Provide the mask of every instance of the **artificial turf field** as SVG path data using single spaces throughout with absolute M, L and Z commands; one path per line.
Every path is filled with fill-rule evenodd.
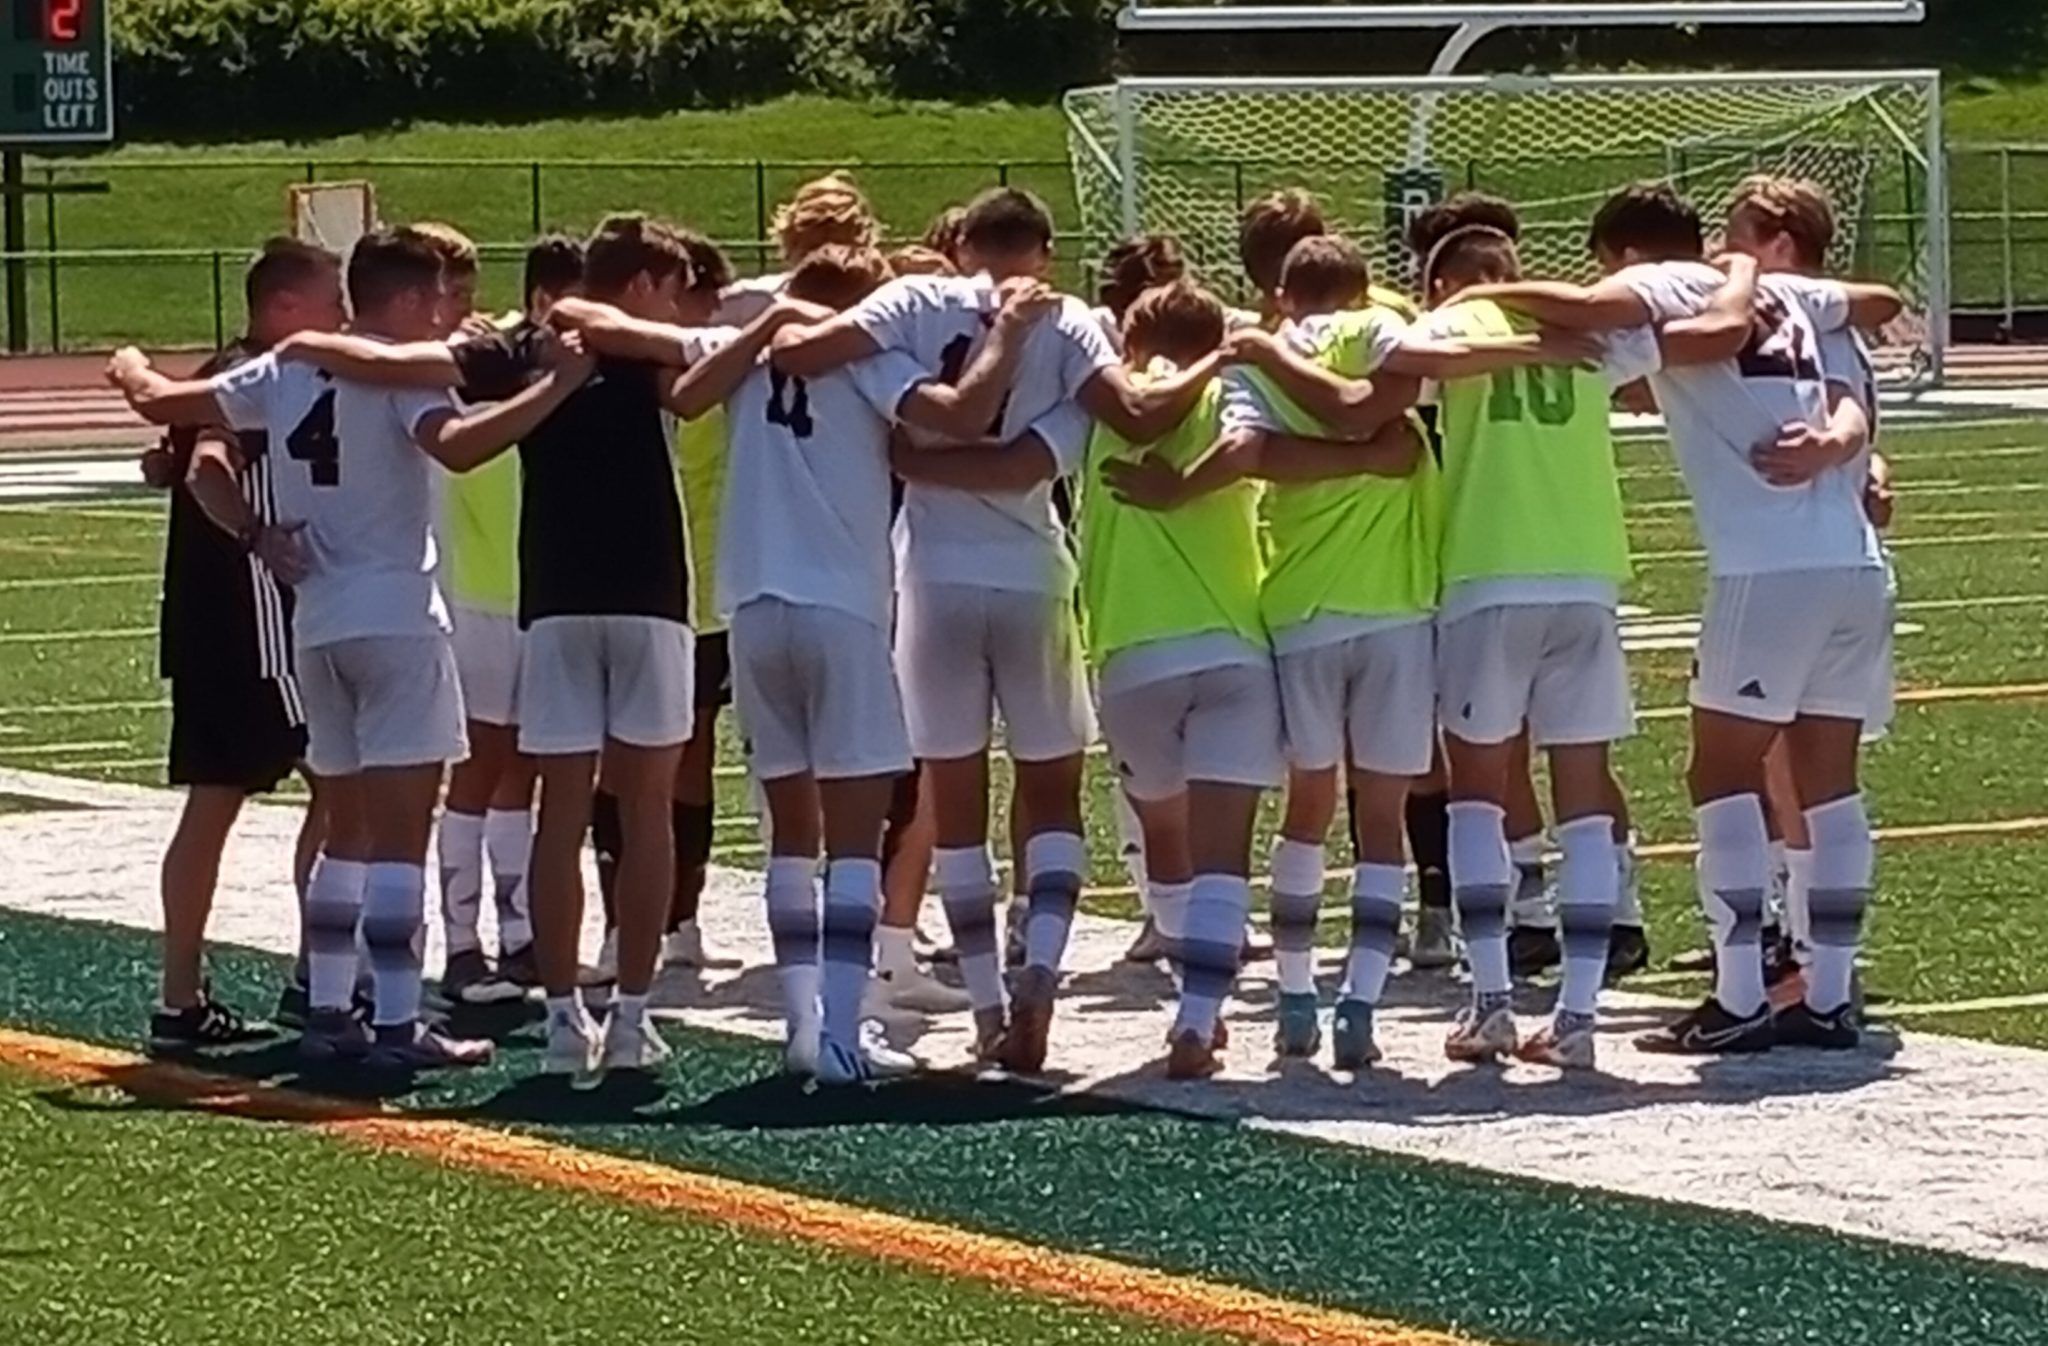
M 1229 1323 L 1236 1339 L 1418 1341 L 1413 1329 L 1454 1329 L 1483 1341 L 1590 1346 L 1752 1342 L 2038 1344 L 2048 1313 L 2048 1277 L 2017 1268 L 1343 1148 L 1091 1098 L 941 1081 L 827 1105 L 773 1081 L 771 1052 L 718 1034 L 686 1028 L 664 1093 L 579 1101 L 531 1085 L 531 1026 L 511 1023 L 499 1067 L 398 1099 L 407 1116 L 557 1142 L 916 1218 L 942 1227 L 933 1264 L 889 1265 L 816 1236 L 720 1218 L 721 1206 L 658 1207 L 612 1192 L 550 1191 L 530 1165 L 508 1177 L 361 1152 L 345 1121 L 319 1116 L 292 1127 L 192 1112 L 178 1089 L 102 1064 L 139 1093 L 26 1071 L 19 1043 L 0 1042 L 0 1209 L 19 1214 L 0 1237 L 0 1324 L 25 1342 L 431 1341 L 451 1335 L 574 1342 L 634 1331 L 687 1342 L 1197 1340 L 1205 1320 L 1166 1290 L 1064 1303 L 1088 1279 L 1059 1260 L 1078 1251 L 1198 1279 L 1226 1303 L 1231 1285 L 1364 1316 L 1313 1327 L 1275 1315 Z M 2048 1046 L 2048 950 L 2014 933 L 2039 924 L 2038 876 L 2048 871 L 2048 792 L 2042 785 L 2048 599 L 2048 423 L 2003 420 L 1889 434 L 1900 491 L 1895 541 L 1902 579 L 1898 728 L 1870 758 L 1867 784 L 1885 844 L 1868 984 L 1910 1027 L 2026 1046 Z M 135 492 L 42 500 L 2 462 L 0 512 L 0 765 L 142 784 L 158 781 L 164 720 L 152 635 L 162 504 Z M 1640 575 L 1632 595 L 1634 659 L 1645 730 L 1621 761 L 1647 847 L 1646 898 L 1662 951 L 1696 939 L 1680 787 L 1686 620 L 1697 612 L 1701 569 L 1682 491 L 1659 441 L 1630 438 L 1622 447 Z M 152 938 L 135 931 L 0 912 L 0 1026 L 132 1048 L 151 994 Z M 1042 1281 L 976 1269 L 987 1249 L 945 1252 L 944 1230 L 965 1228 L 1047 1249 Z M 1098 770 L 1093 911 L 1130 913 Z M 759 862 L 741 781 L 725 776 L 721 863 Z M 240 1003 L 263 1004 L 276 961 L 231 949 L 216 971 Z M 285 1057 L 259 1051 L 222 1069 L 295 1084 Z M 444 1153 L 431 1131 L 412 1149 Z

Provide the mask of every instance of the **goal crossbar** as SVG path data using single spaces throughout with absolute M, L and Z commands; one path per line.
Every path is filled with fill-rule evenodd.
M 1305 4 L 1259 5 L 1130 3 L 1119 13 L 1119 26 L 1128 31 L 1373 28 L 1548 27 L 1882 23 L 1918 23 L 1925 19 L 1925 0 L 1768 0 L 1747 4 L 1736 0 L 1653 0 L 1647 3 L 1595 2 L 1567 5 L 1498 3 L 1466 4 Z

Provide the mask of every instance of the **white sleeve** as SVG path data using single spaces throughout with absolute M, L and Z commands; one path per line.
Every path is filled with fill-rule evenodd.
M 1093 421 L 1077 403 L 1069 400 L 1058 404 L 1029 427 L 1029 432 L 1036 434 L 1052 453 L 1058 475 L 1067 476 L 1078 472 L 1084 463 L 1093 428 Z
M 700 362 L 737 339 L 741 330 L 735 326 L 713 326 L 679 329 L 679 348 L 681 361 L 686 367 Z
M 846 313 L 853 325 L 868 336 L 883 350 L 911 351 L 915 349 L 915 326 L 920 315 L 934 310 L 935 306 L 928 288 L 915 283 L 920 277 L 905 277 L 887 282 Z
M 1662 353 L 1657 332 L 1654 328 L 1644 325 L 1604 333 L 1600 369 L 1612 387 L 1617 389 L 1661 371 L 1663 367 Z
M 459 413 L 460 409 L 453 395 L 445 390 L 407 389 L 392 389 L 388 394 L 395 414 L 405 433 L 416 440 L 420 425 L 426 417 L 437 412 Z
M 1364 339 L 1368 362 L 1365 372 L 1368 376 L 1379 371 L 1394 352 L 1400 349 L 1411 327 L 1397 315 L 1386 309 L 1368 310 Z
M 1870 394 L 1870 370 L 1859 340 L 1851 330 L 1840 328 L 1823 332 L 1818 339 L 1818 351 L 1823 377 L 1827 383 L 1847 386 L 1853 396 L 1867 405 Z
M 1250 429 L 1276 431 L 1282 428 L 1245 367 L 1232 365 L 1225 368 L 1221 376 L 1222 390 L 1221 426 L 1225 432 Z
M 1615 276 L 1648 307 L 1653 324 L 1694 316 L 1702 311 L 1703 305 L 1697 290 L 1682 278 L 1658 264 L 1641 264 L 1619 271 Z
M 870 407 L 887 420 L 899 421 L 901 404 L 916 387 L 932 380 L 933 376 L 911 357 L 898 350 L 886 350 L 880 354 L 857 361 L 845 367 L 843 371 L 851 380 L 857 392 Z
M 1076 300 L 1062 304 L 1053 321 L 1060 339 L 1060 398 L 1068 402 L 1074 399 L 1085 384 L 1104 368 L 1120 363 L 1120 357 L 1115 346 L 1093 314 Z
M 230 427 L 236 430 L 259 430 L 265 428 L 272 393 L 280 384 L 284 376 L 282 367 L 274 353 L 267 353 L 212 378 L 211 384 L 215 399 Z

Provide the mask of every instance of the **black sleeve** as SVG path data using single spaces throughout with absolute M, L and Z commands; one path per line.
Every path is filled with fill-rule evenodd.
M 449 348 L 464 383 L 457 393 L 465 403 L 503 401 L 518 395 L 526 387 L 534 368 L 534 352 L 532 343 L 520 340 L 513 334 L 499 333 L 456 343 Z

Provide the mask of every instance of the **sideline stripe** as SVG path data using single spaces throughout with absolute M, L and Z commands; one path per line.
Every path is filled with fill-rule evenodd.
M 1267 1346 L 1467 1346 L 1471 1339 L 1293 1302 L 1238 1288 L 664 1166 L 585 1151 L 463 1123 L 364 1111 L 361 1105 L 225 1077 L 64 1039 L 0 1029 L 0 1061 L 73 1085 L 114 1085 L 138 1096 L 170 1099 L 211 1111 L 257 1120 L 300 1122 L 337 1139 L 517 1181 L 587 1192 L 910 1267 L 921 1271 L 1104 1309 L 1188 1331 L 1222 1333 Z
M 2029 993 L 1976 999 L 1906 1005 L 1885 1004 L 1872 1007 L 1874 1012 L 1884 1017 L 1923 1017 L 2048 1007 L 2048 993 Z

